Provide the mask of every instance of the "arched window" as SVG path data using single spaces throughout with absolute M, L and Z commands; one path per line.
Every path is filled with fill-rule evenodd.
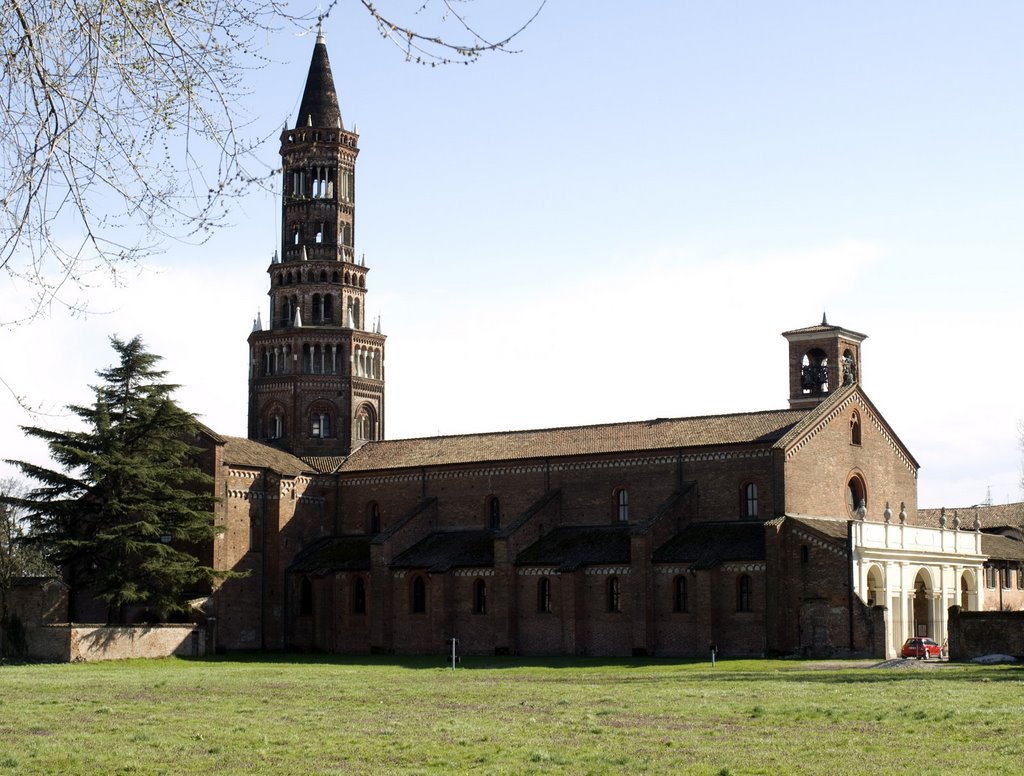
M 426 613 L 426 584 L 422 576 L 418 575 L 413 578 L 411 588 L 411 611 L 415 614 L 422 614 Z
M 551 584 L 549 578 L 543 577 L 538 581 L 537 596 L 537 611 L 540 613 L 549 613 L 552 611 L 551 604 Z
M 611 576 L 607 583 L 607 612 L 617 612 L 621 611 L 620 591 L 620 584 L 618 576 Z
M 283 437 L 283 416 L 278 412 L 276 412 L 270 416 L 269 423 L 268 435 L 270 439 L 279 439 Z
M 861 422 L 859 414 L 856 410 L 852 414 L 850 420 L 851 442 L 852 445 L 861 445 Z
M 856 356 L 851 349 L 846 349 L 841 359 L 842 375 L 842 384 L 845 386 L 857 382 L 858 378 Z
M 809 549 L 807 545 L 801 545 L 800 552 L 800 558 L 801 564 L 806 565 L 809 561 Z
M 486 585 L 484 579 L 475 579 L 473 589 L 473 614 L 482 614 L 486 613 Z
M 313 612 L 313 586 L 311 580 L 307 577 L 303 577 L 300 583 L 299 598 L 299 616 L 311 616 Z
M 855 515 L 862 503 L 866 505 L 866 489 L 863 481 L 859 476 L 855 475 L 848 480 L 847 489 L 847 503 L 848 509 L 851 515 Z
M 743 574 L 739 579 L 737 585 L 737 611 L 742 612 L 748 612 L 752 610 L 751 593 L 751 576 Z
M 331 432 L 330 415 L 325 412 L 315 412 L 311 414 L 311 437 L 321 439 L 330 438 Z
M 680 613 L 688 611 L 687 588 L 687 581 L 685 576 L 679 575 L 674 578 L 673 611 Z
M 618 488 L 614 494 L 615 513 L 617 522 L 628 522 L 629 518 L 629 496 L 628 491 L 624 488 Z
M 820 395 L 829 393 L 828 372 L 828 357 L 821 349 L 813 349 L 803 356 L 801 366 L 801 390 L 804 395 Z
M 322 320 L 327 323 L 333 322 L 333 296 L 329 294 L 325 294 L 323 298 Z
M 354 614 L 361 615 L 366 613 L 366 590 L 365 583 L 362 577 L 356 577 L 353 588 L 352 610 Z
M 320 323 L 322 320 L 322 313 L 323 309 L 320 294 L 314 294 L 312 298 L 313 323 Z
M 357 440 L 366 441 L 376 441 L 377 426 L 374 409 L 369 405 L 364 404 L 358 410 L 354 418 L 355 435 Z
M 746 518 L 756 518 L 758 515 L 758 490 L 756 484 L 751 482 L 744 485 L 743 490 L 743 500 L 742 515 Z
M 381 514 L 379 504 L 372 500 L 367 506 L 366 513 L 366 525 L 367 533 L 374 535 L 378 534 L 381 530 Z
M 497 496 L 490 496 L 487 500 L 487 511 L 488 525 L 491 530 L 498 530 L 500 527 L 500 502 Z

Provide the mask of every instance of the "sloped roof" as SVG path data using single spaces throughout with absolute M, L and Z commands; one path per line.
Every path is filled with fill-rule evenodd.
M 315 472 L 322 474 L 330 474 L 335 473 L 339 469 L 346 459 L 344 456 L 304 456 L 300 459 Z
M 342 128 L 342 120 L 326 46 L 323 36 L 319 35 L 315 45 L 295 126 L 300 127 L 311 126 L 317 128 Z
M 772 444 L 809 412 L 801 409 L 668 419 L 534 430 L 497 432 L 374 442 L 367 443 L 357 450 L 341 465 L 340 470 L 347 472 L 496 461 L 536 459 L 571 456 L 749 444 Z
M 853 331 L 837 325 L 832 325 L 827 322 L 827 317 L 823 314 L 822 323 L 808 327 L 799 328 L 783 332 L 783 336 L 811 334 L 818 334 L 828 332 L 840 332 L 849 335 L 862 341 L 867 338 L 867 335 L 862 333 Z
M 326 573 L 331 571 L 354 570 L 368 570 L 370 566 L 370 536 L 349 536 L 347 537 L 333 537 L 320 540 L 302 552 L 289 567 L 289 571 L 301 573 Z
M 982 553 L 990 558 L 1001 560 L 1024 561 L 1024 542 L 1004 536 L 981 533 L 981 540 Z
M 240 466 L 269 469 L 284 475 L 296 475 L 304 473 L 312 473 L 314 470 L 300 459 L 280 449 L 267 444 L 243 438 L 225 436 L 223 458 L 225 463 Z
M 453 568 L 479 566 L 488 567 L 494 564 L 493 545 L 493 533 L 487 530 L 473 530 L 469 531 L 441 531 L 432 533 L 394 558 L 390 565 L 394 568 L 422 568 L 436 572 L 443 572 Z
M 515 560 L 519 566 L 546 565 L 554 566 L 560 571 L 573 571 L 582 566 L 595 565 L 628 564 L 630 560 L 630 526 L 626 524 L 602 526 L 565 526 L 554 529 L 520 552 Z
M 686 563 L 697 569 L 708 569 L 728 561 L 751 560 L 765 560 L 765 528 L 762 522 L 703 522 L 691 524 L 655 551 L 652 560 L 656 563 Z
M 787 515 L 785 519 L 808 529 L 825 537 L 845 543 L 849 535 L 848 519 L 842 519 L 823 517 L 816 517 Z
M 998 528 L 1010 526 L 1017 527 L 1024 527 L 1024 503 L 1018 503 L 995 505 L 979 505 L 955 508 L 945 508 L 947 525 L 951 526 L 954 515 L 959 516 L 962 528 L 973 528 L 976 513 L 982 529 Z M 917 513 L 917 524 L 939 527 L 942 508 L 918 508 Z

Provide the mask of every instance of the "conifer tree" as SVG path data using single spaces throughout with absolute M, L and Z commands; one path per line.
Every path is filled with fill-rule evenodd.
M 110 622 L 122 622 L 127 605 L 141 605 L 164 615 L 187 609 L 187 596 L 222 574 L 202 565 L 190 549 L 215 537 L 213 480 L 196 466 L 198 422 L 170 397 L 178 386 L 164 382 L 167 373 L 154 367 L 161 357 L 147 352 L 139 336 L 126 342 L 110 337 L 120 363 L 96 372 L 102 383 L 92 387 L 96 398 L 91 406 L 69 405 L 68 410 L 83 422 L 84 430 L 53 431 L 37 427 L 22 427 L 26 434 L 44 440 L 58 469 L 49 469 L 20 461 L 9 461 L 39 485 L 20 498 L 7 500 L 25 509 L 32 540 L 39 544 L 48 560 L 62 568 L 73 595 L 85 593 L 106 601 Z

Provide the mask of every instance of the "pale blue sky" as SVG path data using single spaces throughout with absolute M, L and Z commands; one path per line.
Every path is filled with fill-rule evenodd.
M 918 498 L 922 506 L 959 505 L 1020 499 L 1017 424 L 1024 415 L 1024 365 L 1019 354 L 1023 269 L 1024 5 L 1019 3 L 569 2 L 552 0 L 521 38 L 516 56 L 494 55 L 471 67 L 424 68 L 406 64 L 350 0 L 345 0 L 324 26 L 344 119 L 361 133 L 357 185 L 357 248 L 370 265 L 368 312 L 382 315 L 387 342 L 387 435 L 391 438 L 783 408 L 788 391 L 784 331 L 828 320 L 869 335 L 863 353 L 865 390 L 922 465 Z M 198 248 L 173 244 L 152 262 L 161 274 L 137 279 L 125 293 L 96 290 L 96 297 L 120 312 L 79 322 L 58 318 L 0 337 L 10 365 L 39 364 L 44 351 L 62 366 L 5 374 L 20 392 L 57 406 L 86 399 L 93 370 L 110 362 L 106 334 L 142 334 L 184 387 L 178 398 L 221 433 L 245 435 L 247 337 L 256 309 L 266 311 L 267 263 L 279 240 L 277 198 L 255 193 L 232 217 L 236 225 Z M 296 112 L 314 38 L 283 34 L 266 39 L 271 65 L 254 76 L 253 134 L 273 132 Z M 478 0 L 462 7 L 481 28 L 506 29 L 510 16 L 528 16 L 531 3 Z M 12 427 L 33 420 L 0 397 L 5 457 L 37 457 Z M 278 163 L 276 143 L 260 154 L 268 166 Z

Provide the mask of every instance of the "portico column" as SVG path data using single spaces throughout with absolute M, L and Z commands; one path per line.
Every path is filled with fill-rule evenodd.
M 945 596 L 942 589 L 932 594 L 931 599 L 932 619 L 935 624 L 934 628 L 935 632 L 932 636 L 936 642 L 942 645 L 946 637 L 946 619 L 943 607 Z

